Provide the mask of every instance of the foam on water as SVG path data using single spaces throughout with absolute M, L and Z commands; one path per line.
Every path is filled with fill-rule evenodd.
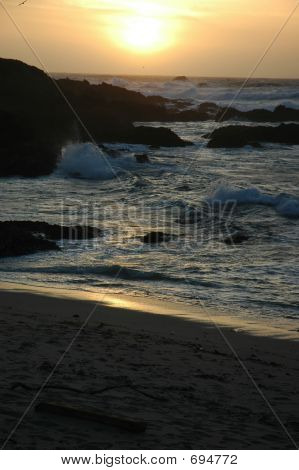
M 225 203 L 232 202 L 238 205 L 246 204 L 253 205 L 261 205 L 273 207 L 281 216 L 292 218 L 299 218 L 299 199 L 293 197 L 286 194 L 279 194 L 278 197 L 263 193 L 255 187 L 247 188 L 237 188 L 226 186 L 219 186 L 206 200 L 211 203 L 216 202 Z
M 98 147 L 92 143 L 85 143 L 81 144 L 71 144 L 65 147 L 62 152 L 62 157 L 58 167 L 58 173 L 71 177 L 90 179 L 94 179 L 107 180 L 112 179 L 125 172 L 136 169 L 138 165 L 133 155 L 127 156 L 123 156 L 116 158 L 112 158 Z

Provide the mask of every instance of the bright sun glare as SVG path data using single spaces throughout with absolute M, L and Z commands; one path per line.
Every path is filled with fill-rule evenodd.
M 119 18 L 116 37 L 114 37 L 120 46 L 137 53 L 152 53 L 163 49 L 171 43 L 171 32 L 170 23 L 160 3 L 156 3 L 139 0 L 136 2 L 130 2 L 130 6 L 127 13 L 123 14 Z
M 122 33 L 122 39 L 125 46 L 140 52 L 149 52 L 157 50 L 163 47 L 166 39 L 163 33 L 163 22 L 157 18 L 141 16 L 132 16 L 125 20 Z

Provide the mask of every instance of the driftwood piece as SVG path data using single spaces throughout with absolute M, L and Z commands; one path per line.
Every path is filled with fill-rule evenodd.
M 133 419 L 123 416 L 112 415 L 100 412 L 94 409 L 88 408 L 82 408 L 77 406 L 54 402 L 41 402 L 35 407 L 36 411 L 65 416 L 107 424 L 116 427 L 124 429 L 131 432 L 138 433 L 144 432 L 147 426 L 145 422 L 133 420 Z

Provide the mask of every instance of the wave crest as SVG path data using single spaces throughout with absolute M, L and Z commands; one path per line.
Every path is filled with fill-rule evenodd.
M 123 156 L 116 158 L 112 158 L 104 153 L 101 149 L 92 143 L 83 143 L 79 144 L 71 144 L 65 147 L 62 152 L 62 157 L 58 167 L 58 172 L 70 177 L 89 179 L 94 179 L 107 180 L 112 179 L 123 173 L 125 173 L 131 170 L 136 170 L 137 164 L 133 156 Z
M 234 202 L 238 205 L 261 205 L 273 207 L 281 216 L 292 218 L 299 218 L 299 199 L 285 194 L 279 194 L 278 196 L 274 196 L 263 193 L 258 189 L 254 187 L 248 188 L 237 188 L 226 186 L 219 186 L 206 201 L 211 204 L 217 202 L 223 204 L 230 202 Z

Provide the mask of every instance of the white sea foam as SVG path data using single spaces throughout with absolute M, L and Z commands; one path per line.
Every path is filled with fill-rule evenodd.
M 67 176 L 80 178 L 108 180 L 116 177 L 120 174 L 131 170 L 135 170 L 138 166 L 133 156 L 122 156 L 117 158 L 113 158 L 106 154 L 97 146 L 91 143 L 84 143 L 82 144 L 70 144 L 63 149 L 61 161 L 58 166 L 58 172 Z
M 233 202 L 238 205 L 261 205 L 273 207 L 281 216 L 292 218 L 299 218 L 299 199 L 293 197 L 285 194 L 279 194 L 278 197 L 263 193 L 255 187 L 247 188 L 237 188 L 226 186 L 220 186 L 205 200 L 210 203 L 217 202 L 224 204 L 228 202 Z

